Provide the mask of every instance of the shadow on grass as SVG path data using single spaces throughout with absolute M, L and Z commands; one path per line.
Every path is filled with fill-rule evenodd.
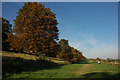
M 73 64 L 96 64 L 94 63 L 90 63 L 86 60 L 80 60 L 78 61 L 69 61 Z
M 81 78 L 119 78 L 120 74 L 120 73 L 116 73 L 112 74 L 111 72 L 93 72 L 95 73 L 90 73 L 82 75 Z
M 50 69 L 59 68 L 61 65 L 62 67 L 62 65 L 55 63 L 54 62 L 42 59 L 33 60 L 29 60 L 18 57 L 7 57 L 3 56 L 2 59 L 2 74 L 3 78 L 7 78 L 8 77 L 12 74 L 17 73 L 15 74 L 20 73 L 26 71 L 34 71 L 46 69 Z

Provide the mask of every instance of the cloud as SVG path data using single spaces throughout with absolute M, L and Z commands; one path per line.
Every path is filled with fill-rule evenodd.
M 83 52 L 84 55 L 88 58 L 97 58 L 97 57 L 105 59 L 106 58 L 116 58 L 117 60 L 118 56 L 118 44 L 108 43 L 106 42 L 108 41 L 102 42 L 99 41 L 101 40 L 97 40 L 94 35 L 93 33 L 84 33 L 86 32 L 77 35 L 79 35 L 79 38 L 83 38 L 80 40 L 77 38 L 78 39 L 74 39 L 74 41 L 70 41 L 70 45 Z
M 93 33 L 82 32 L 78 32 L 78 34 L 76 31 L 76 36 L 78 37 L 75 37 L 71 40 L 73 41 L 70 41 L 71 46 L 73 46 L 77 48 L 82 47 L 80 46 L 84 47 L 82 46 L 87 45 L 88 47 L 88 45 L 92 47 L 96 47 L 97 43 L 97 41 Z
M 94 33 L 80 33 L 79 36 L 83 38 L 85 44 L 86 43 L 87 43 L 93 46 L 94 47 L 96 47 L 97 41 L 94 35 L 92 34 Z
M 88 49 L 86 55 L 87 56 L 93 58 L 93 57 L 96 58 L 97 57 L 102 58 L 106 59 L 104 58 L 116 58 L 117 60 L 118 56 L 118 49 L 117 45 L 108 44 L 104 43 L 99 43 L 101 44 L 97 44 L 97 46 L 91 49 Z

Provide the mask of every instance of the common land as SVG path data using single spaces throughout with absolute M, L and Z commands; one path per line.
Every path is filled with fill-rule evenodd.
M 37 57 L 33 55 L 19 53 L 7 52 L 4 51 L 2 54 L 2 58 L 3 64 L 2 62 L 3 68 L 3 79 L 10 78 L 42 78 L 119 78 L 120 73 L 118 69 L 120 67 L 107 64 L 88 63 L 84 63 L 80 64 L 80 63 L 71 64 L 70 62 L 62 60 L 57 58 L 45 57 Z

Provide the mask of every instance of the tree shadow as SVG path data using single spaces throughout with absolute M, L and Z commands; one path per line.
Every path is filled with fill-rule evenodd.
M 48 69 L 53 69 L 60 68 L 61 65 L 62 67 L 62 65 L 55 63 L 54 62 L 42 59 L 33 60 L 29 60 L 18 57 L 7 57 L 3 56 L 2 59 L 2 74 L 3 78 L 9 77 L 8 76 L 15 73 L 16 74 L 26 71 L 30 71 L 28 72 L 33 71 Z M 9 75 L 7 75 L 8 73 Z
M 111 72 L 92 72 L 94 73 L 90 73 L 82 75 L 81 74 L 81 78 L 119 78 L 120 74 L 120 72 L 118 73 L 111 74 Z
M 69 61 L 73 64 L 93 64 L 91 63 L 90 63 L 86 60 L 79 60 L 77 61 Z
M 79 64 L 99 64 L 96 62 L 90 62 L 87 60 L 79 60 Z

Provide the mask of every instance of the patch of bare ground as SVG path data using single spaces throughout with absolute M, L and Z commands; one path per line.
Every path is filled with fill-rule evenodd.
M 75 73 L 80 75 L 81 78 L 84 78 L 84 76 L 81 76 L 87 73 L 91 65 L 92 64 L 84 64 L 82 68 L 79 68 L 81 69 L 75 72 Z

